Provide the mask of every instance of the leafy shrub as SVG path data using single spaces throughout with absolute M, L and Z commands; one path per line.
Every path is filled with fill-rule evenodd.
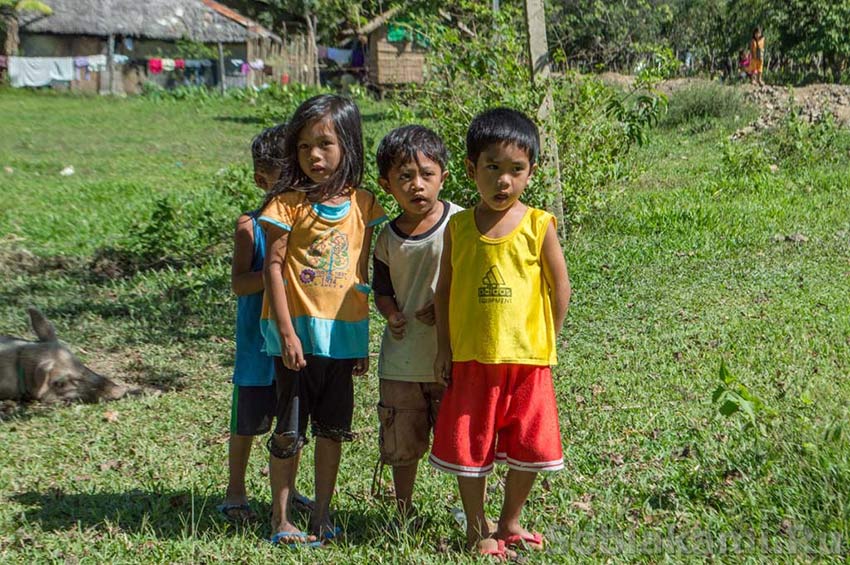
M 223 168 L 215 177 L 209 188 L 194 194 L 162 197 L 154 200 L 150 216 L 133 223 L 126 236 L 113 245 L 97 250 L 92 263 L 94 273 L 112 277 L 130 275 L 140 271 L 155 270 L 172 267 L 200 266 L 229 258 L 229 246 L 235 221 L 238 215 L 254 208 L 260 204 L 262 195 L 255 186 L 251 169 L 247 166 Z
M 821 164 L 835 162 L 846 155 L 846 148 L 842 148 L 843 144 L 833 114 L 828 111 L 820 115 L 812 124 L 801 118 L 799 106 L 794 105 L 793 98 L 789 109 L 780 125 L 765 136 L 765 141 L 775 152 L 778 158 L 791 165 L 809 165 L 817 163 Z
M 450 152 L 449 177 L 443 190 L 447 198 L 467 207 L 476 200 L 475 188 L 466 178 L 464 163 L 466 130 L 472 118 L 481 111 L 498 106 L 513 107 L 536 119 L 547 90 L 551 88 L 554 109 L 545 123 L 537 122 L 554 133 L 560 156 L 558 170 L 546 158 L 545 146 L 540 170 L 524 195 L 524 200 L 532 206 L 547 207 L 557 198 L 550 188 L 557 173 L 561 176 L 566 220 L 568 224 L 576 222 L 604 204 L 610 192 L 605 190 L 628 173 L 623 160 L 630 147 L 643 140 L 642 131 L 653 123 L 663 105 L 652 90 L 625 99 L 594 78 L 571 74 L 556 76 L 532 87 L 524 26 L 517 26 L 523 15 L 516 6 L 505 5 L 495 14 L 483 3 L 463 0 L 455 8 L 474 24 L 476 35 L 472 38 L 458 27 L 424 15 L 416 25 L 427 34 L 430 43 L 428 73 L 424 84 L 411 86 L 402 91 L 393 111 L 395 124 L 419 122 L 434 128 L 444 139 Z M 659 71 L 652 65 L 647 74 Z
M 328 89 L 313 87 L 298 83 L 285 85 L 280 85 L 273 83 L 267 88 L 257 91 L 255 100 L 251 102 L 257 106 L 252 115 L 262 123 L 263 127 L 267 127 L 286 122 L 300 103 L 315 95 L 332 92 Z
M 670 97 L 669 106 L 666 115 L 662 121 L 662 126 L 673 127 L 719 119 L 729 118 L 752 119 L 756 114 L 756 109 L 746 102 L 738 89 L 713 83 L 693 85 L 675 92 Z

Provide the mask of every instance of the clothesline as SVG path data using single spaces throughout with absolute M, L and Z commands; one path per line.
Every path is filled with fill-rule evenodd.
M 4 56 L 0 57 L 0 68 L 8 68 L 10 81 L 13 87 L 40 87 L 47 86 L 54 82 L 69 82 L 73 80 L 90 80 L 90 72 L 105 72 L 108 67 L 108 56 L 103 54 L 69 57 L 32 57 Z M 179 70 L 194 73 L 213 66 L 212 60 L 205 59 L 137 58 L 132 59 L 122 54 L 115 54 L 112 59 L 115 65 L 137 64 L 146 65 L 148 72 L 153 75 Z M 239 69 L 240 74 L 248 75 L 251 70 L 261 71 L 266 67 L 262 58 L 246 61 L 242 59 L 230 59 L 231 65 Z

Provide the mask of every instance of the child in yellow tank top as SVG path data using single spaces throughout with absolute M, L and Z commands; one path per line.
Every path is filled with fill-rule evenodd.
M 502 559 L 511 556 L 513 547 L 545 548 L 544 536 L 524 529 L 518 520 L 538 472 L 563 469 L 561 440 L 550 366 L 556 363 L 555 337 L 562 327 L 569 301 L 570 289 L 568 273 L 551 214 L 525 206 L 519 199 L 536 168 L 540 138 L 535 124 L 517 110 L 499 108 L 477 115 L 467 132 L 467 172 L 476 185 L 480 199 L 475 207 L 452 216 L 446 232 L 435 301 L 438 349 L 434 372 L 448 384 L 438 415 L 430 463 L 439 470 L 456 475 L 467 521 L 467 545 L 472 551 Z M 491 530 L 484 514 L 483 495 L 486 491 L 486 478 L 496 461 L 509 465 L 500 520 L 495 530 Z

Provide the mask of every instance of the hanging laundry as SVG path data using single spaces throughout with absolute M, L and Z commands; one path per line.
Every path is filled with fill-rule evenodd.
M 240 73 L 243 75 L 248 75 L 250 71 L 250 67 L 248 63 L 243 63 L 240 68 Z
M 242 65 L 245 64 L 245 61 L 241 59 L 231 59 L 230 61 L 233 66 L 241 69 Z
M 7 56 L 3 55 L 0 55 L 0 69 L 6 69 L 8 64 L 7 60 Z
M 169 72 L 174 70 L 175 68 L 175 63 L 173 59 L 164 58 L 163 60 L 162 58 L 162 70 L 165 72 Z
M 162 59 L 157 58 L 148 59 L 148 72 L 151 74 L 158 74 L 162 73 L 163 69 L 163 63 Z
M 70 81 L 74 79 L 74 72 L 73 59 L 69 57 L 60 58 L 44 57 L 14 57 L 9 57 L 7 61 L 10 81 L 13 87 L 40 87 L 49 85 L 52 81 Z
M 88 57 L 74 57 L 75 79 L 78 81 L 82 80 L 83 76 L 83 69 L 85 69 L 85 79 L 88 80 L 90 79 L 90 75 L 88 69 Z
M 129 62 L 129 57 L 125 55 L 121 54 L 114 54 L 113 59 L 114 63 L 118 65 L 123 65 Z
M 351 61 L 353 51 L 350 49 L 341 49 L 329 47 L 327 57 L 336 63 L 341 66 L 348 66 Z
M 202 64 L 202 60 L 186 59 L 184 62 L 186 70 L 187 69 L 196 69 L 201 68 Z
M 324 45 L 319 45 L 317 46 L 318 56 L 319 58 L 324 59 L 328 58 L 328 47 Z
M 185 60 L 183 59 L 175 59 L 174 61 L 175 69 L 185 69 Z
M 264 61 L 261 59 L 256 59 L 254 60 L 253 60 L 248 63 L 251 69 L 260 71 L 264 69 L 265 67 Z
M 92 72 L 102 72 L 106 70 L 107 66 L 107 59 L 106 55 L 94 55 L 88 57 L 88 70 Z
M 129 37 L 125 37 L 123 41 L 124 47 L 129 51 L 133 51 L 134 47 L 134 42 L 133 38 Z

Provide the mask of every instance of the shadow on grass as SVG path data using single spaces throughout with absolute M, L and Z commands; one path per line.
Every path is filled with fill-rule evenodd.
M 211 531 L 218 532 L 227 527 L 241 528 L 245 531 L 255 531 L 258 537 L 267 535 L 267 526 L 264 520 L 244 525 L 232 525 L 226 522 L 216 509 L 216 505 L 220 503 L 220 497 L 201 496 L 184 490 L 154 492 L 139 490 L 123 492 L 67 493 L 55 488 L 44 492 L 29 492 L 13 495 L 12 499 L 19 504 L 26 507 L 21 514 L 20 523 L 38 523 L 43 531 L 65 531 L 78 525 L 84 529 L 95 527 L 118 528 L 126 532 L 137 533 L 152 533 L 160 539 L 181 539 Z
M 259 518 L 247 524 L 228 523 L 216 508 L 222 498 L 196 494 L 185 490 L 159 491 L 132 490 L 123 492 L 67 493 L 55 488 L 43 492 L 28 492 L 12 495 L 11 499 L 25 508 L 18 514 L 17 525 L 38 524 L 44 532 L 66 531 L 73 528 L 87 529 L 92 528 L 117 529 L 130 533 L 152 534 L 160 539 L 182 539 L 207 534 L 218 536 L 232 533 L 266 539 L 271 535 L 267 518 L 270 512 L 268 503 L 251 504 Z M 393 514 L 377 506 L 368 505 L 365 509 L 334 512 L 334 522 L 344 530 L 343 544 L 378 547 L 393 543 L 393 539 L 409 535 L 410 531 L 399 528 L 392 518 Z M 296 511 L 293 522 L 299 527 L 306 528 L 309 516 Z M 435 547 L 440 543 L 444 544 L 449 540 L 434 540 Z M 424 530 L 420 530 L 419 535 L 424 535 Z
M 231 336 L 230 319 L 222 315 L 221 304 L 225 295 L 229 298 L 229 273 L 224 271 L 202 280 L 191 279 L 191 272 L 181 279 L 172 278 L 165 282 L 143 273 L 139 276 L 107 278 L 93 274 L 85 260 L 73 258 L 57 263 L 56 258 L 46 258 L 21 267 L 14 268 L 12 275 L 19 275 L 0 287 L 0 302 L 10 309 L 25 312 L 26 306 L 37 305 L 49 318 L 73 322 L 77 318 L 95 316 L 102 318 L 111 328 L 111 333 L 120 332 L 125 345 L 202 342 L 206 343 L 221 336 Z M 160 382 L 164 379 L 155 379 L 151 382 Z
M 215 116 L 213 119 L 216 121 L 236 123 L 247 124 L 263 124 L 264 120 L 261 118 L 250 116 Z

